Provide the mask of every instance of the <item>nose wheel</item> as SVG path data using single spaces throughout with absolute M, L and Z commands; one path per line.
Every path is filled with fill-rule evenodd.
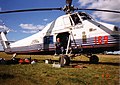
M 67 65 L 67 67 L 70 63 L 70 57 L 67 56 L 69 55 L 61 55 L 59 59 L 59 62 L 61 66 L 63 66 Z

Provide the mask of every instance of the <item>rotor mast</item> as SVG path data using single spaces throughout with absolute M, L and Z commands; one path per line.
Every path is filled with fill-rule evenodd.
M 72 0 L 66 0 L 66 4 L 63 8 L 63 11 L 67 14 L 69 14 L 75 11 L 73 10 L 75 9 L 73 5 L 72 4 Z

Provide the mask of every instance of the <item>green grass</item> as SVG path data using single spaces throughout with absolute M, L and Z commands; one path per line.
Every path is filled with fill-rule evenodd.
M 26 55 L 18 55 L 17 57 L 25 58 L 30 57 L 32 57 L 32 59 L 39 59 L 39 62 L 35 64 L 31 65 L 32 64 L 25 64 L 7 65 L 0 65 L 0 85 L 119 85 L 119 55 L 99 55 L 100 61 L 100 63 L 98 64 L 90 64 L 87 62 L 88 60 L 89 59 L 83 56 L 80 56 L 73 59 L 71 65 L 61 68 L 54 68 L 53 69 L 52 64 L 45 64 L 43 60 L 52 58 L 52 60 L 57 59 L 52 56 L 44 55 L 32 55 L 34 56 Z M 12 56 L 11 55 L 7 56 L 3 53 L 0 54 L 1 55 L 8 59 Z M 82 67 L 80 68 L 73 68 L 72 65 L 80 65 Z M 74 60 L 74 64 L 73 62 Z M 86 68 L 83 68 L 84 67 Z

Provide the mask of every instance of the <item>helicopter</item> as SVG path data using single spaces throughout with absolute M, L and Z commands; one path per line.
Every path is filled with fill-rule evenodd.
M 97 63 L 99 60 L 97 56 L 92 54 L 101 53 L 102 53 L 106 51 L 119 51 L 120 34 L 119 27 L 118 27 L 114 25 L 102 22 L 97 21 L 93 19 L 90 15 L 84 12 L 73 12 L 76 10 L 83 10 L 98 11 L 107 12 L 120 13 L 119 11 L 108 10 L 94 9 L 85 9 L 74 7 L 72 4 L 72 0 L 66 0 L 66 4 L 64 7 L 56 8 L 45 8 L 31 9 L 17 10 L 5 11 L 1 11 L 0 14 L 4 14 L 24 12 L 37 11 L 42 11 L 57 10 L 64 11 L 66 14 L 59 17 L 55 20 L 51 22 L 41 31 L 26 38 L 19 40 L 15 42 L 11 42 L 7 39 L 6 35 L 8 32 L 9 31 L 4 31 L 0 32 L 1 43 L 3 47 L 5 52 L 9 54 L 53 54 L 55 53 L 55 43 L 57 38 L 61 38 L 60 39 L 63 44 L 62 45 L 65 50 L 61 57 L 60 55 L 59 61 L 61 64 L 68 65 L 70 64 L 70 57 L 72 57 L 68 55 L 73 54 L 74 56 L 77 54 L 86 54 L 87 57 L 90 58 L 90 62 L 95 63 Z

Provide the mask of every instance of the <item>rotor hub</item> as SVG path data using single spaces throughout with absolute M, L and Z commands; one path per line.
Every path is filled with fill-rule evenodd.
M 73 5 L 69 6 L 70 5 L 65 5 L 63 8 L 63 10 L 66 14 L 73 13 L 75 9 Z

